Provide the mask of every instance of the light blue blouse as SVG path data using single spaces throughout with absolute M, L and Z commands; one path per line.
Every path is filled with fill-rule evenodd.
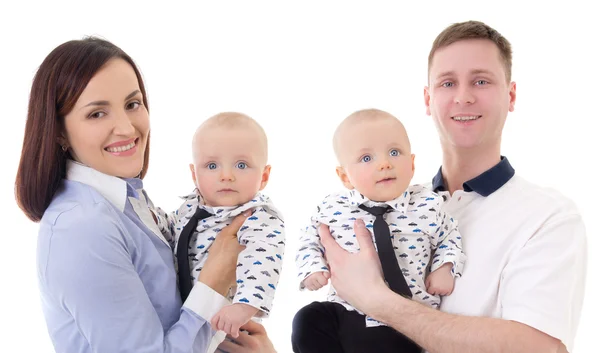
M 210 319 L 227 303 L 226 299 L 202 283 L 197 283 L 183 306 L 178 291 L 172 250 L 153 220 L 150 210 L 153 206 L 143 191 L 141 179 L 121 179 L 107 175 L 70 160 L 67 165 L 67 176 L 41 219 L 37 252 L 37 266 L 42 305 L 50 336 L 57 352 L 174 352 L 205 352 L 215 333 L 210 326 Z

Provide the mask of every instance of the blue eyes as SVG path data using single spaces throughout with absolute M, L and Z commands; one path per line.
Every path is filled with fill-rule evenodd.
M 365 155 L 360 158 L 360 162 L 367 163 L 373 160 L 373 157 L 369 155 Z M 397 149 L 393 149 L 389 151 L 389 155 L 393 157 L 394 157 L 400 156 L 400 151 Z
M 479 86 L 488 84 L 489 82 L 485 80 L 478 80 L 474 82 L 475 85 L 479 85 Z M 449 88 L 454 86 L 455 84 L 452 82 L 445 82 L 441 84 L 442 87 Z
M 246 162 L 239 162 L 234 166 L 237 168 L 243 170 L 247 168 L 248 168 L 248 166 Z M 215 162 L 211 162 L 206 165 L 206 166 L 209 170 L 213 170 L 217 169 L 218 166 L 217 165 Z

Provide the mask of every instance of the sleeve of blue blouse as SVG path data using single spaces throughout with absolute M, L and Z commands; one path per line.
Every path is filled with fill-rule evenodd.
M 94 352 L 153 352 L 188 353 L 206 350 L 214 334 L 208 321 L 228 301 L 207 286 L 200 283 L 195 286 L 181 309 L 179 318 L 168 327 L 163 327 L 156 311 L 134 266 L 127 245 L 128 240 L 123 235 L 117 219 L 110 217 L 96 217 L 98 213 L 107 214 L 107 209 L 93 212 L 94 217 L 89 216 L 90 212 L 79 212 L 78 217 L 69 217 L 61 224 L 59 217 L 45 245 L 48 253 L 40 267 L 42 283 L 60 305 L 72 315 L 80 332 L 88 341 Z M 58 345 L 69 346 L 69 342 L 54 342 Z M 93 207 L 107 207 L 102 204 L 97 204 Z

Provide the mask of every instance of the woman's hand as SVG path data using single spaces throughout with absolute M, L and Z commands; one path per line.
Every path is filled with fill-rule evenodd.
M 207 259 L 197 279 L 207 285 L 217 292 L 224 296 L 226 295 L 229 289 L 235 282 L 238 255 L 245 248 L 238 243 L 237 234 L 238 231 L 252 211 L 248 210 L 234 218 L 230 225 L 223 228 L 219 233 L 210 248 Z
M 265 328 L 261 324 L 251 320 L 240 328 L 244 331 L 240 332 L 239 336 L 233 341 L 226 340 L 220 344 L 218 352 L 239 353 L 276 353 L 271 341 L 268 337 Z M 231 335 L 227 337 L 231 340 Z

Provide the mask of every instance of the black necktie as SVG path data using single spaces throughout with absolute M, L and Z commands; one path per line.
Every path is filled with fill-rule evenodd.
M 180 293 L 182 301 L 184 303 L 192 289 L 193 285 L 190 274 L 189 255 L 188 256 L 189 245 L 189 241 L 200 220 L 204 219 L 211 216 L 209 212 L 199 207 L 198 207 L 195 213 L 184 227 L 181 233 L 178 241 L 176 253 L 178 264 L 178 273 Z
M 412 298 L 412 293 L 409 288 L 404 276 L 399 266 L 390 236 L 389 226 L 385 221 L 383 217 L 389 206 L 383 207 L 367 207 L 364 205 L 359 205 L 360 208 L 376 217 L 373 225 L 376 244 L 379 258 L 382 266 L 384 277 L 391 289 L 395 292 L 408 298 Z

